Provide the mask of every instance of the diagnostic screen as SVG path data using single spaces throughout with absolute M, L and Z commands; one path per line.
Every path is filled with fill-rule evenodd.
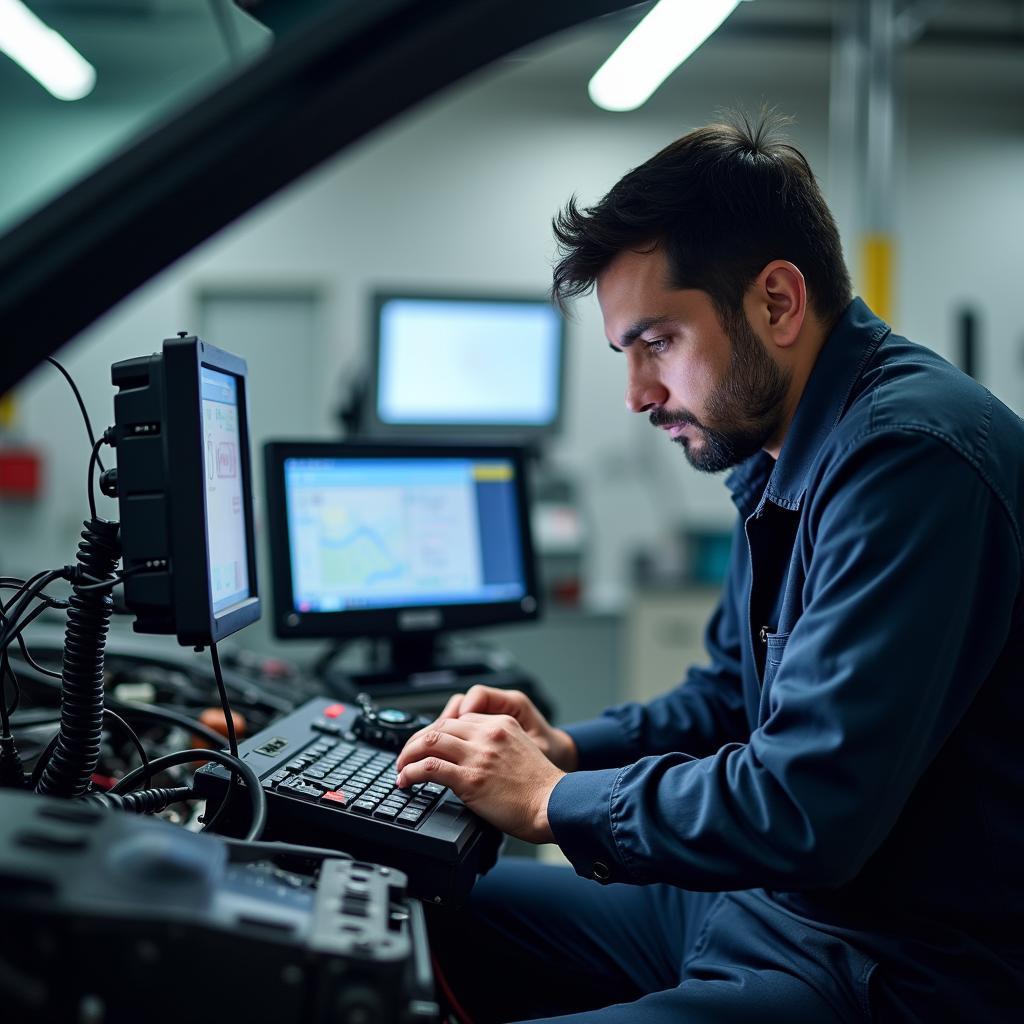
M 529 302 L 396 298 L 384 301 L 380 311 L 377 397 L 377 416 L 383 424 L 435 424 L 540 427 L 551 425 L 557 417 L 560 388 L 562 325 L 558 313 L 545 302 Z
M 414 458 L 369 458 L 285 459 L 284 474 L 294 610 L 304 613 L 517 601 L 526 594 L 514 464 L 506 459 Z
M 238 379 L 233 375 L 203 366 L 201 370 L 201 395 L 204 443 L 205 478 L 204 483 L 212 610 L 216 615 L 250 596 L 246 524 L 243 496 L 241 437 L 239 418 Z

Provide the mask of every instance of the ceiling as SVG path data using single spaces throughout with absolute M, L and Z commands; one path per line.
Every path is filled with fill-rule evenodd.
M 151 103 L 153 94 L 175 89 L 229 67 L 232 60 L 258 50 L 267 40 L 267 32 L 228 0 L 30 0 L 30 7 L 67 37 L 98 70 L 97 92 L 82 103 Z M 939 88 L 949 80 L 949 65 L 967 63 L 978 70 L 964 85 L 974 91 L 1024 88 L 1024 0 L 973 0 L 969 3 L 937 0 L 895 0 L 904 22 L 920 25 L 913 42 L 904 49 L 899 65 L 910 87 Z M 853 0 L 754 0 L 742 3 L 701 53 L 743 53 L 743 68 L 729 67 L 730 61 L 704 61 L 707 74 L 725 76 L 736 72 L 814 77 L 827 65 L 833 22 Z M 580 95 L 582 85 L 652 4 L 643 2 L 507 59 L 519 65 L 521 84 L 532 84 L 550 94 Z M 0 105 L 52 102 L 21 70 L 8 61 L 0 60 Z M 803 59 L 794 63 L 789 57 L 798 52 Z

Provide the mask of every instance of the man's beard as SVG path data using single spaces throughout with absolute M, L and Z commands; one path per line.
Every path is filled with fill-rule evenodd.
M 768 356 L 742 311 L 723 320 L 723 326 L 731 344 L 730 364 L 726 377 L 714 390 L 707 402 L 707 423 L 702 423 L 691 413 L 655 409 L 648 418 L 655 427 L 690 424 L 700 432 L 702 443 L 695 449 L 686 436 L 680 435 L 672 440 L 681 445 L 690 464 L 700 471 L 715 473 L 739 464 L 761 449 L 778 430 L 784 414 L 783 403 L 792 375 L 782 369 Z

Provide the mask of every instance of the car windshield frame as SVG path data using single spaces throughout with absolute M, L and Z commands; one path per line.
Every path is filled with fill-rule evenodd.
M 309 0 L 310 17 L 300 24 L 295 17 L 263 56 L 245 66 L 237 76 L 202 94 L 0 237 L 0 319 L 6 334 L 5 358 L 0 369 L 0 394 L 5 393 L 45 359 L 141 285 L 223 227 L 377 127 L 472 72 L 517 49 L 578 23 L 634 5 L 622 0 L 561 0 L 556 4 L 510 0 L 374 0 L 373 5 Z

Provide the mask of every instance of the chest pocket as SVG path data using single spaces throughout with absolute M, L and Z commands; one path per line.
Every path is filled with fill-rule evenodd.
M 765 660 L 762 687 L 763 692 L 769 688 L 782 662 L 791 633 L 775 633 L 765 632 L 764 637 L 765 646 L 764 655 Z

